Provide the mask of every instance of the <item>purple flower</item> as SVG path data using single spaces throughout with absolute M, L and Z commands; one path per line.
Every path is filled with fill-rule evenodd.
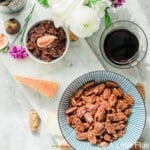
M 23 59 L 27 57 L 28 55 L 28 53 L 27 53 L 25 48 L 21 46 L 19 46 L 13 45 L 8 52 L 9 52 L 9 53 L 13 58 L 18 59 Z
M 117 7 L 122 6 L 125 2 L 125 0 L 111 0 L 113 6 L 117 8 Z

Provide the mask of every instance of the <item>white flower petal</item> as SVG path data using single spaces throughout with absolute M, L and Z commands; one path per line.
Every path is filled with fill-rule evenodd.
M 63 26 L 67 24 L 68 20 L 70 17 L 70 16 L 73 12 L 74 11 L 84 3 L 84 0 L 53 0 L 51 3 L 51 8 L 52 18 L 54 21 L 56 26 Z
M 70 24 L 70 28 L 73 33 L 79 37 L 82 38 L 90 36 L 95 32 L 98 30 L 100 24 L 100 20 L 98 16 L 97 15 L 97 14 L 93 9 L 86 6 L 83 6 L 79 8 L 71 15 Z

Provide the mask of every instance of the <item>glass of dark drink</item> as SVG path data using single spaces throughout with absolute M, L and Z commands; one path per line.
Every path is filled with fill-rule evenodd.
M 147 38 L 146 35 L 141 27 L 135 23 L 130 21 L 117 21 L 104 30 L 101 36 L 100 41 L 100 51 L 105 60 L 106 61 L 111 65 L 115 67 L 122 68 L 129 68 L 134 66 L 140 63 L 144 58 L 146 54 L 148 46 Z

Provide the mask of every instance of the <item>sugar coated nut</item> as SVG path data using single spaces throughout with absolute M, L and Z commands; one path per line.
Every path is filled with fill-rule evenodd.
M 138 84 L 137 82 L 136 87 L 144 100 L 145 97 L 145 90 L 143 84 L 139 83 Z
M 34 132 L 36 132 L 38 129 L 40 121 L 40 119 L 38 115 L 35 110 L 31 109 L 29 115 L 29 120 L 30 130 Z
M 100 83 L 96 83 L 93 81 L 89 81 L 75 91 L 70 100 L 70 105 L 68 109 L 66 111 L 66 121 L 71 127 L 75 129 L 75 132 L 77 140 L 87 140 L 92 144 L 96 144 L 100 147 L 105 147 L 109 145 L 113 141 L 118 139 L 124 135 L 126 131 L 126 124 L 128 120 L 128 118 L 132 112 L 132 106 L 134 102 L 133 98 L 129 95 L 123 92 L 120 87 L 116 83 L 109 81 L 104 82 Z

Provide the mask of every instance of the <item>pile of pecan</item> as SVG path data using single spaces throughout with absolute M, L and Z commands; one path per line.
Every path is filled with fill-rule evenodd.
M 28 34 L 27 45 L 28 50 L 37 58 L 46 62 L 48 62 L 58 58 L 63 55 L 64 51 L 65 51 L 67 38 L 65 33 L 64 29 L 60 27 L 58 28 L 56 28 L 53 21 L 41 21 L 41 22 L 30 30 Z M 57 38 L 54 41 L 47 46 L 45 47 L 38 47 L 37 43 L 38 39 L 47 35 L 55 36 Z M 43 44 L 45 42 L 44 40 Z
M 75 129 L 76 137 L 79 140 L 86 140 L 90 142 L 92 144 L 96 144 L 101 147 L 103 147 L 107 146 L 112 142 L 123 136 L 126 131 L 126 127 L 128 119 L 132 111 L 131 108 L 134 103 L 134 101 L 132 97 L 122 91 L 122 89 L 116 83 L 109 81 L 104 82 L 102 83 L 98 83 L 98 84 L 93 81 L 89 81 L 91 82 L 88 82 L 76 91 L 70 101 L 70 105 L 68 109 L 66 111 L 66 120 L 69 125 L 73 128 Z

